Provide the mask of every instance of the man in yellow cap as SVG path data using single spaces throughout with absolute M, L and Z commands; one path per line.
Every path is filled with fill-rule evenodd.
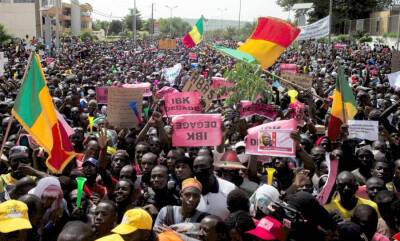
M 140 208 L 131 209 L 126 211 L 120 224 L 111 231 L 114 233 L 119 234 L 123 241 L 157 241 L 157 236 L 152 231 L 152 224 L 153 220 L 149 213 L 143 209 Z M 111 240 L 110 238 L 105 240 Z M 114 240 L 119 240 L 118 238 Z
M 28 212 L 28 208 L 26 204 L 20 201 L 14 200 L 10 200 L 0 204 L 0 240 L 15 241 L 28 241 L 27 234 L 27 230 L 32 228 L 31 224 L 29 220 Z

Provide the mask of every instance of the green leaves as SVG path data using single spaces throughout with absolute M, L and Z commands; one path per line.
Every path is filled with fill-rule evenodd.
M 229 97 L 226 101 L 227 105 L 232 105 L 238 103 L 242 100 L 248 100 L 256 103 L 257 97 L 260 95 L 265 101 L 265 99 L 269 102 L 273 99 L 273 94 L 271 88 L 261 76 L 262 72 L 259 65 L 242 62 L 238 62 L 233 69 L 226 72 L 224 76 L 227 80 L 235 82 L 235 86 L 226 89 L 227 92 L 230 93 Z

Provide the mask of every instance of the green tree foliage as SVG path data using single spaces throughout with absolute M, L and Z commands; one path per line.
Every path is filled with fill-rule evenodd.
M 143 24 L 142 30 L 146 31 L 150 33 L 153 33 L 153 22 L 157 21 L 156 20 L 148 19 L 149 20 L 145 20 L 144 19 Z
M 129 30 L 133 31 L 133 9 L 130 9 L 130 13 L 128 15 L 124 17 L 123 21 L 125 25 Z M 142 29 L 143 25 L 143 21 L 141 17 L 141 14 L 137 8 L 136 11 L 136 27 L 138 31 Z
M 166 36 L 170 36 L 171 33 L 173 38 L 174 37 L 180 37 L 186 34 L 191 28 L 190 24 L 180 18 L 176 17 L 175 17 L 171 19 L 162 19 L 162 18 L 159 20 L 160 24 L 160 31 L 162 35 Z
M 110 27 L 110 22 L 108 21 L 97 20 L 93 23 L 92 27 L 94 31 L 100 31 L 98 30 L 102 29 L 106 32 L 107 32 L 109 25 Z
M 119 20 L 112 20 L 110 23 L 109 27 L 109 31 L 107 31 L 111 34 L 117 35 L 122 32 L 123 28 L 123 22 Z
M 271 102 L 273 95 L 271 88 L 267 85 L 265 81 L 261 76 L 262 72 L 259 66 L 254 64 L 250 64 L 243 62 L 238 62 L 232 70 L 225 72 L 224 77 L 231 81 L 236 83 L 234 87 L 228 89 L 228 92 L 231 93 L 229 97 L 226 101 L 227 105 L 232 105 L 241 101 L 239 100 L 249 100 L 254 102 L 257 100 L 257 96 L 260 95 L 265 99 Z
M 7 41 L 11 39 L 11 37 L 6 31 L 3 25 L 0 24 L 0 44 L 4 44 Z

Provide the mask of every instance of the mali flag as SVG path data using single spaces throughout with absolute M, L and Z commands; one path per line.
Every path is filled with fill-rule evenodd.
M 47 86 L 46 81 L 40 62 L 39 54 L 32 54 L 20 90 L 11 113 L 19 122 L 23 127 L 33 138 L 49 155 L 46 164 L 50 171 L 57 173 L 61 173 L 64 168 L 75 155 L 66 131 L 63 125 L 59 122 L 54 105 Z
M 347 120 L 352 120 L 357 113 L 356 102 L 355 98 L 347 80 L 345 76 L 343 68 L 339 67 L 338 73 L 338 77 L 336 81 L 336 86 L 333 95 L 333 102 L 330 117 L 328 129 L 328 136 L 332 141 L 336 141 L 339 137 L 342 124 L 347 123 Z
M 271 17 L 263 17 L 258 19 L 258 24 L 255 30 L 245 43 L 235 50 L 226 48 L 219 46 L 213 46 L 218 50 L 240 60 L 243 60 L 250 63 L 257 62 L 260 64 L 263 69 L 267 68 L 274 64 L 279 57 L 285 50 L 296 39 L 300 32 L 300 29 L 294 26 L 289 23 L 279 19 Z
M 195 46 L 199 44 L 203 39 L 204 30 L 203 25 L 203 16 L 201 16 L 201 17 L 192 28 L 192 30 L 184 36 L 183 40 L 182 41 L 184 45 L 186 48 L 190 48 Z

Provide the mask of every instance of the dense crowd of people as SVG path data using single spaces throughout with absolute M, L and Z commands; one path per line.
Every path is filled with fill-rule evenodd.
M 63 241 L 122 240 L 129 241 L 166 240 L 245 241 L 249 240 L 340 241 L 372 240 L 377 241 L 394 240 L 400 231 L 400 90 L 390 86 L 387 76 L 391 71 L 393 50 L 386 46 L 350 43 L 344 47 L 338 48 L 312 41 L 302 42 L 295 47 L 290 47 L 269 70 L 279 76 L 279 63 L 296 64 L 299 72 L 313 77 L 313 88 L 309 90 L 298 89 L 298 100 L 305 104 L 303 124 L 289 136 L 296 142 L 296 158 L 246 155 L 246 129 L 272 121 L 257 115 L 247 118 L 240 118 L 237 105 L 228 105 L 222 100 L 215 100 L 208 106 L 204 106 L 204 112 L 223 114 L 223 144 L 217 147 L 200 146 L 187 148 L 172 146 L 171 136 L 173 131 L 170 118 L 160 115 L 162 101 L 154 97 L 158 90 L 168 86 L 180 91 L 195 71 L 209 80 L 214 76 L 222 76 L 237 63 L 204 43 L 193 49 L 186 49 L 179 42 L 175 50 L 159 50 L 156 41 L 139 41 L 136 47 L 128 40 L 109 42 L 84 42 L 77 38 L 64 38 L 58 53 L 53 57 L 47 56 L 43 46 L 37 41 L 17 40 L 0 48 L 8 59 L 4 75 L 0 77 L 0 108 L 3 151 L 0 162 L 0 240 L 37 241 Z M 45 165 L 47 154 L 43 150 L 10 114 L 32 49 L 41 54 L 42 66 L 55 107 L 73 129 L 70 139 L 77 156 L 58 174 L 50 172 Z M 326 135 L 339 65 L 343 67 L 357 101 L 356 120 L 379 120 L 379 138 L 375 141 L 349 137 L 347 126 L 342 126 L 339 140 L 333 142 Z M 143 121 L 138 128 L 128 129 L 111 126 L 107 120 L 107 105 L 97 103 L 95 87 L 150 82 L 153 95 L 143 97 Z M 282 86 L 274 86 L 272 103 L 278 114 L 275 120 L 289 119 L 292 111 L 287 90 L 282 82 Z M 328 201 L 322 206 L 317 198 L 329 179 L 330 160 L 338 160 L 339 166 Z M 173 83 L 164 79 L 161 69 L 182 63 L 182 70 Z M 79 194 L 76 177 L 86 177 L 80 205 L 76 205 Z M 266 73 L 261 75 L 268 86 L 277 79 Z M 236 43 L 229 41 L 217 41 L 222 45 L 235 47 Z M 197 60 L 189 59 L 189 52 L 197 53 Z M 94 117 L 93 126 L 89 128 L 89 117 Z M 260 104 L 267 101 L 260 97 Z

